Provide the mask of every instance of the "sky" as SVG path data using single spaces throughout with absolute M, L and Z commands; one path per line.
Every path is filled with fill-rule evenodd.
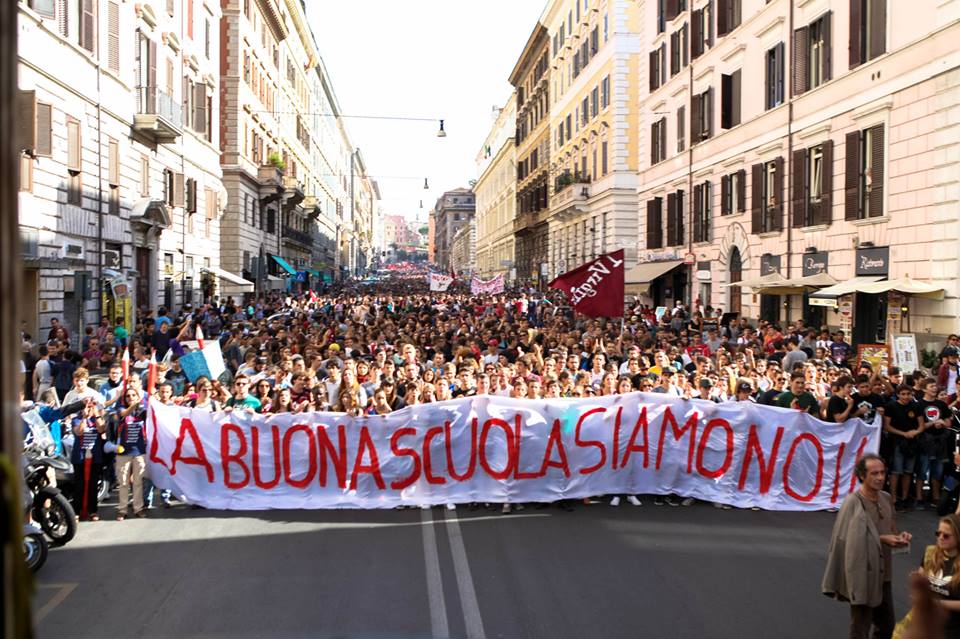
M 378 180 L 384 214 L 401 214 L 425 223 L 430 209 L 442 192 L 467 185 L 477 177 L 475 159 L 493 123 L 492 108 L 503 105 L 512 93 L 508 78 L 545 5 L 545 0 L 306 0 L 307 14 L 344 115 L 431 118 L 429 122 L 348 118 L 344 119 L 353 144 L 359 149 L 370 175 Z M 445 120 L 446 139 L 436 137 L 440 118 Z M 423 190 L 425 177 L 431 188 Z

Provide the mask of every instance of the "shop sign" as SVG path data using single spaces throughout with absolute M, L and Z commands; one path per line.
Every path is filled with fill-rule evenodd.
M 828 272 L 828 252 L 805 253 L 802 257 L 802 272 L 803 278 Z
M 774 273 L 779 273 L 781 269 L 781 256 L 769 254 L 765 254 L 761 256 L 761 276 L 765 276 Z
M 884 276 L 888 274 L 889 260 L 889 247 L 882 247 L 878 248 L 863 248 L 857 249 L 856 253 L 855 274 L 858 276 Z
M 696 262 L 696 278 L 701 281 L 709 281 L 712 279 L 711 262 L 707 261 Z

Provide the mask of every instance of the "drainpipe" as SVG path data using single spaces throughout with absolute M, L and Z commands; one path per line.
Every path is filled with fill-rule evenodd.
M 791 276 L 792 236 L 792 223 L 794 200 L 795 195 L 792 191 L 793 181 L 790 177 L 794 169 L 793 164 L 793 149 L 792 128 L 794 116 L 794 99 L 791 73 L 788 106 L 787 141 L 788 142 L 787 157 L 784 166 L 789 166 L 789 170 L 785 170 L 786 175 L 782 176 L 786 183 L 788 196 L 784 205 L 785 224 L 787 229 L 786 266 L 785 277 L 789 280 Z M 788 32 L 792 53 L 793 45 L 795 11 L 793 1 L 789 5 Z M 791 306 L 790 302 L 791 296 L 787 294 L 785 307 L 786 313 L 785 321 L 789 323 L 790 319 Z M 790 203 L 790 215 L 787 215 L 786 201 Z M 785 76 L 784 83 L 788 82 Z M 783 55 L 787 56 L 786 50 Z
M 97 238 L 97 298 L 97 325 L 103 314 L 103 297 L 104 293 L 103 278 L 104 263 L 103 258 L 104 251 L 103 238 L 103 221 L 104 213 L 103 209 L 102 148 L 102 104 L 101 85 L 102 67 L 100 51 L 100 38 L 96 38 L 97 59 L 96 63 L 97 79 L 97 137 L 98 153 L 97 157 L 98 181 L 97 187 L 98 195 Z M 84 326 L 85 302 L 82 298 L 83 292 L 81 289 L 80 293 L 81 301 L 81 310 L 79 317 L 78 335 L 82 338 Z
M 693 150 L 694 142 L 692 139 L 692 125 L 688 134 L 689 138 L 687 142 L 688 170 L 688 189 L 685 200 L 689 200 L 689 212 L 688 253 L 693 253 L 693 213 L 694 209 L 693 194 Z M 694 289 L 695 284 L 694 279 L 696 266 L 695 262 L 688 267 L 689 281 L 688 307 L 692 317 L 693 309 L 693 301 L 695 300 Z M 691 100 L 693 99 L 694 83 L 694 62 L 691 54 L 688 75 L 688 93 Z M 712 123 L 712 112 L 709 117 Z

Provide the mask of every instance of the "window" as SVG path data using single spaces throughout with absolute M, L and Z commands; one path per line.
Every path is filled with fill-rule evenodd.
M 656 164 L 666 159 L 666 117 L 659 119 L 651 125 L 651 165 Z
M 20 154 L 19 175 L 19 187 L 21 191 L 32 192 L 33 186 L 33 159 L 29 153 L 25 152 Z
M 50 157 L 52 154 L 52 105 L 38 102 L 36 106 L 37 128 L 37 147 L 35 151 L 35 156 L 43 156 Z
M 589 98 L 584 96 L 581 106 L 581 125 L 586 126 L 589 120 Z
M 784 102 L 784 43 L 778 43 L 775 47 L 767 51 L 766 56 L 765 89 L 765 108 L 768 110 L 777 106 Z
M 276 229 L 276 214 L 275 210 L 271 208 L 267 210 L 266 223 L 266 231 L 271 234 L 275 233 Z
M 145 155 L 141 155 L 140 168 L 140 193 L 141 197 L 149 197 L 149 180 L 150 166 L 149 157 Z
M 55 8 L 56 0 L 30 0 L 29 4 L 32 9 L 40 15 L 51 18 L 55 17 Z
M 740 25 L 742 17 L 741 0 L 717 0 L 717 36 L 723 36 L 732 31 Z
M 197 195 L 198 197 L 197 181 L 191 177 L 186 180 L 186 209 L 188 213 L 192 214 L 197 212 Z
M 667 0 L 657 0 L 657 33 L 663 33 L 666 28 L 666 8 Z
M 607 141 L 603 141 L 601 145 L 601 156 L 602 174 L 605 175 L 608 173 L 608 145 Z
M 73 205 L 80 206 L 82 202 L 82 158 L 81 135 L 81 124 L 77 119 L 67 117 L 67 168 L 68 172 L 67 203 Z
M 208 60 L 211 59 L 211 23 L 209 18 L 205 18 L 204 48 L 205 52 L 205 56 Z
M 688 27 L 686 22 L 678 30 L 671 34 L 671 50 L 670 73 L 671 76 L 675 75 L 688 65 L 689 61 L 688 44 Z
M 676 113 L 677 145 L 677 153 L 682 152 L 686 149 L 685 138 L 686 119 L 685 110 L 685 106 L 680 106 Z
M 677 192 L 668 194 L 667 201 L 667 246 L 682 246 L 684 242 L 684 190 L 678 190 Z
M 712 184 L 708 181 L 694 186 L 693 242 L 707 242 L 711 241 L 711 212 Z
M 565 121 L 566 125 L 566 141 L 570 141 L 572 138 L 572 115 L 568 114 Z
M 830 44 L 831 22 L 831 15 L 829 12 L 809 25 L 796 30 L 794 34 L 793 55 L 792 86 L 794 95 L 799 95 L 822 84 L 831 78 L 831 48 Z
M 598 28 L 594 27 L 590 35 L 590 50 L 591 56 L 596 54 L 599 49 L 599 35 Z
M 591 93 L 591 117 L 597 117 L 599 110 L 599 91 L 598 87 L 594 87 Z
M 663 247 L 662 210 L 662 198 L 658 197 L 647 201 L 646 238 L 646 249 L 658 249 Z
M 711 137 L 712 133 L 712 87 L 700 94 L 693 96 L 691 104 L 691 144 L 695 144 Z
M 852 69 L 885 53 L 886 49 L 886 0 L 850 0 L 850 62 L 849 67 Z
M 701 8 L 692 12 L 692 41 L 691 45 L 692 51 L 691 56 L 694 60 L 701 55 L 714 44 L 711 10 L 712 4 L 708 4 Z
M 721 127 L 725 129 L 729 129 L 741 123 L 741 70 L 737 70 L 730 74 L 724 74 L 721 78 Z
M 603 41 L 606 43 L 608 40 L 608 15 L 609 14 L 605 13 L 603 19 Z
M 666 43 L 662 43 L 660 47 L 649 53 L 650 64 L 649 71 L 649 78 L 650 90 L 653 91 L 666 82 L 667 75 L 666 60 Z
M 82 48 L 86 49 L 89 53 L 94 54 L 96 47 L 96 42 L 95 38 L 96 34 L 97 18 L 96 8 L 98 3 L 96 0 L 82 0 L 80 4 L 80 36 L 79 43 Z
M 794 227 L 831 224 L 832 218 L 832 141 L 828 140 L 820 145 L 807 149 L 794 150 L 792 162 L 792 218 Z
M 610 101 L 610 80 L 609 75 L 603 78 L 601 85 L 601 109 L 605 108 L 609 105 Z
M 845 188 L 845 220 L 866 219 L 883 215 L 884 201 L 883 195 L 884 181 L 884 128 L 882 124 L 868 129 L 848 133 L 846 137 Z
M 119 216 L 120 212 L 120 166 L 119 145 L 117 141 L 112 139 L 108 139 L 108 159 L 109 209 L 110 214 Z
M 730 215 L 745 211 L 745 191 L 746 173 L 743 169 L 739 171 L 721 178 L 721 215 Z
M 752 233 L 759 233 L 775 232 L 782 230 L 783 157 L 779 157 L 768 162 L 756 164 L 752 167 L 752 201 L 751 205 L 752 219 Z

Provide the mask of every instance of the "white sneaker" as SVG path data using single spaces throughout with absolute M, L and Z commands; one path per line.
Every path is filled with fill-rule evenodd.
M 616 507 L 620 505 L 621 500 L 619 496 L 616 496 L 611 499 L 609 506 Z
M 641 506 L 642 504 L 640 500 L 635 496 L 633 495 L 628 495 L 627 500 L 631 505 L 636 506 Z
M 446 506 L 447 510 L 453 511 L 456 510 L 456 504 L 452 503 L 447 503 Z
M 691 497 L 689 497 L 682 499 L 680 503 L 682 507 L 688 507 L 695 503 L 695 499 Z

